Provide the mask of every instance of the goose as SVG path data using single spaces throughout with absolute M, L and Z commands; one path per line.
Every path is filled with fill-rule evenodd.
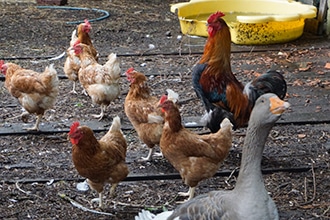
M 267 93 L 258 98 L 252 111 L 249 121 L 243 148 L 240 170 L 235 188 L 230 191 L 212 191 L 208 193 L 197 196 L 176 208 L 175 210 L 163 212 L 157 215 L 155 215 L 146 210 L 142 210 L 135 218 L 135 220 L 190 220 L 194 219 L 203 220 L 210 219 L 215 220 L 275 220 L 279 219 L 277 207 L 265 188 L 261 170 L 261 162 L 263 152 L 268 135 L 275 123 L 286 109 L 291 105 L 281 100 L 277 95 L 271 93 Z

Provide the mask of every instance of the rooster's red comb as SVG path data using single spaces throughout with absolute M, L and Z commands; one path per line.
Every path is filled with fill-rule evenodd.
M 210 15 L 207 21 L 207 23 L 212 23 L 215 19 L 220 18 L 226 15 L 222 12 L 218 11 Z
M 134 70 L 134 68 L 132 67 L 130 68 L 125 72 L 129 74 L 133 72 Z
M 160 99 L 159 103 L 162 104 L 168 99 L 167 95 L 162 95 L 162 97 Z
M 81 124 L 77 121 L 78 122 L 75 122 L 71 125 L 69 134 L 71 134 L 77 130 L 77 129 L 80 125 Z

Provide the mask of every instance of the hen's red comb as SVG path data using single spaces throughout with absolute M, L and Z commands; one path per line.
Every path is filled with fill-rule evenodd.
M 159 103 L 162 104 L 168 99 L 167 95 L 162 95 L 162 97 L 160 99 Z
M 80 125 L 81 124 L 77 121 L 78 122 L 75 122 L 71 125 L 69 134 L 71 134 L 77 130 L 77 129 Z
M 125 72 L 129 74 L 133 72 L 134 70 L 134 68 L 132 67 L 130 68 Z
M 4 60 L 0 60 L 0 70 L 4 64 Z
M 207 23 L 210 23 L 214 21 L 215 19 L 220 18 L 226 15 L 222 12 L 218 11 L 210 15 L 207 21 Z
M 73 46 L 74 47 L 81 43 L 79 39 L 77 39 Z
M 87 18 L 86 20 L 85 18 L 84 22 L 85 24 L 90 26 L 90 23 Z

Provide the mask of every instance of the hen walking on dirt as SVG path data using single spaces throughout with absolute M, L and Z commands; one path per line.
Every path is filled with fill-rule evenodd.
M 76 55 L 72 49 L 75 43 L 79 40 L 79 42 L 87 45 L 90 47 L 91 55 L 96 59 L 94 60 L 98 61 L 98 56 L 99 56 L 95 48 L 92 43 L 89 33 L 91 29 L 91 25 L 87 19 L 85 19 L 84 23 L 82 23 L 77 26 L 77 30 L 73 30 L 71 37 L 70 46 L 67 50 L 67 56 L 66 60 L 64 64 L 64 72 L 68 78 L 69 80 L 73 81 L 73 88 L 71 92 L 73 93 L 77 93 L 75 89 L 76 87 L 76 83 L 78 80 L 78 74 L 80 67 L 80 60 L 78 56 L 76 56 Z M 78 31 L 78 36 L 76 36 L 76 35 Z
M 164 113 L 158 108 L 159 100 L 156 96 L 152 96 L 150 89 L 147 83 L 147 78 L 144 74 L 137 71 L 130 67 L 125 73 L 130 84 L 129 91 L 125 99 L 124 108 L 125 106 L 125 113 L 129 119 L 136 131 L 141 141 L 147 145 L 149 149 L 148 157 L 141 158 L 146 161 L 151 160 L 155 149 L 155 145 L 159 145 L 160 140 L 162 133 L 164 121 Z M 169 90 L 170 96 L 173 100 L 177 101 L 179 95 Z
M 189 196 L 188 201 L 194 197 L 195 188 L 200 181 L 212 177 L 217 171 L 220 165 L 227 156 L 232 145 L 232 125 L 228 119 L 224 119 L 221 123 L 221 129 L 215 133 L 203 135 L 199 135 L 183 127 L 179 110 L 175 104 L 171 100 L 167 100 L 166 96 L 163 96 L 160 101 L 159 105 L 165 113 L 165 122 L 160 142 L 161 150 L 163 154 L 180 174 L 184 183 L 188 185 L 189 189 L 188 193 L 180 193 L 180 195 Z
M 88 183 L 92 189 L 96 190 L 99 194 L 99 207 L 103 207 L 102 193 L 105 183 L 111 183 L 110 195 L 113 196 L 116 188 L 120 181 L 126 178 L 129 172 L 127 164 L 125 162 L 127 147 L 126 141 L 121 130 L 120 118 L 118 116 L 113 119 L 112 124 L 108 132 L 99 140 L 97 140 L 92 130 L 86 126 L 80 126 L 79 122 L 72 123 L 68 136 L 72 144 L 72 159 L 76 169 L 80 175 L 88 179 Z
M 43 73 L 39 73 L 29 69 L 25 69 L 16 64 L 12 63 L 5 63 L 2 59 L 0 62 L 0 68 L 1 72 L 5 75 L 5 87 L 7 88 L 11 95 L 18 99 L 23 108 L 27 111 L 21 115 L 24 120 L 28 113 L 37 115 L 37 119 L 35 125 L 27 130 L 39 130 L 39 124 L 46 110 L 53 108 L 57 98 L 59 91 L 58 87 L 59 83 L 57 73 L 52 64 L 50 66 L 46 67 Z
M 91 115 L 99 120 L 100 120 L 104 117 L 104 113 L 108 105 L 120 95 L 120 83 L 119 85 L 121 69 L 120 66 L 120 62 L 115 53 L 111 53 L 108 57 L 108 61 L 103 65 L 99 64 L 95 59 L 89 46 L 85 44 L 80 43 L 78 39 L 73 48 L 74 52 L 80 59 L 81 63 L 81 67 L 78 74 L 79 76 L 79 80 L 83 87 L 91 98 L 93 103 L 101 105 L 101 113 L 98 115 Z

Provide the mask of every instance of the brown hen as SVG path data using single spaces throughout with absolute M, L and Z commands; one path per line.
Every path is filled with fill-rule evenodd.
M 75 53 L 81 61 L 81 67 L 78 74 L 79 76 L 79 80 L 83 87 L 91 98 L 93 103 L 101 105 L 101 113 L 98 115 L 91 115 L 100 120 L 101 120 L 108 105 L 120 95 L 120 83 L 119 85 L 121 69 L 120 66 L 120 62 L 115 53 L 111 53 L 108 57 L 108 61 L 103 65 L 98 63 L 93 56 L 89 46 L 78 42 L 74 45 L 73 49 Z
M 128 93 L 125 99 L 124 108 L 125 106 L 125 112 L 137 133 L 141 141 L 148 146 L 149 150 L 148 156 L 141 158 L 146 161 L 151 159 L 154 153 L 155 145 L 159 145 L 163 127 L 164 119 L 163 120 L 164 115 L 158 107 L 159 102 L 159 98 L 151 95 L 151 91 L 147 83 L 147 78 L 144 74 L 134 70 L 133 68 L 129 68 L 125 73 L 130 84 L 130 88 Z M 172 90 L 168 90 L 170 93 L 173 100 L 177 100 L 178 96 Z
M 65 60 L 64 67 L 64 72 L 68 78 L 69 80 L 73 81 L 73 88 L 71 92 L 73 93 L 77 93 L 75 89 L 76 87 L 76 83 L 78 80 L 78 74 L 80 67 L 80 60 L 76 55 L 72 49 L 75 43 L 78 41 L 81 43 L 88 45 L 90 48 L 91 54 L 95 59 L 97 62 L 99 57 L 98 53 L 92 43 L 89 33 L 91 29 L 91 25 L 87 19 L 85 19 L 84 23 L 82 23 L 77 26 L 77 30 L 73 31 L 71 36 L 70 47 L 66 50 L 67 55 L 66 62 Z M 78 36 L 76 36 L 77 32 L 78 29 Z
M 39 125 L 40 121 L 46 110 L 53 108 L 54 105 L 59 92 L 58 87 L 59 83 L 57 73 L 52 64 L 48 67 L 46 67 L 44 73 L 39 73 L 29 69 L 25 69 L 16 64 L 12 63 L 5 63 L 2 59 L 0 62 L 0 70 L 5 76 L 5 87 L 7 88 L 11 95 L 18 99 L 23 108 L 27 111 L 22 114 L 22 118 L 26 117 L 28 114 L 37 114 L 37 119 L 35 125 L 31 128 L 27 128 L 27 130 L 39 130 Z
M 99 193 L 99 207 L 103 208 L 102 194 L 105 183 L 111 183 L 110 195 L 113 196 L 115 189 L 119 183 L 121 181 L 126 178 L 129 172 L 128 167 L 125 162 L 127 147 L 126 141 L 121 130 L 120 118 L 118 116 L 113 119 L 112 124 L 108 132 L 99 140 L 97 140 L 92 130 L 86 126 L 80 126 L 79 122 L 72 123 L 68 136 L 72 144 L 72 159 L 76 169 L 80 175 L 88 179 L 87 181 L 91 188 L 95 190 Z
M 188 201 L 194 197 L 195 188 L 200 181 L 212 177 L 217 171 L 220 165 L 227 156 L 232 145 L 232 125 L 226 117 L 221 123 L 221 129 L 215 133 L 204 135 L 199 135 L 185 128 L 182 124 L 180 113 L 178 108 L 172 101 L 168 100 L 162 96 L 159 107 L 165 112 L 165 121 L 160 142 L 160 147 L 163 154 L 180 174 L 184 183 L 188 185 L 189 189 L 188 193 L 179 193 L 180 195 L 189 196 Z

